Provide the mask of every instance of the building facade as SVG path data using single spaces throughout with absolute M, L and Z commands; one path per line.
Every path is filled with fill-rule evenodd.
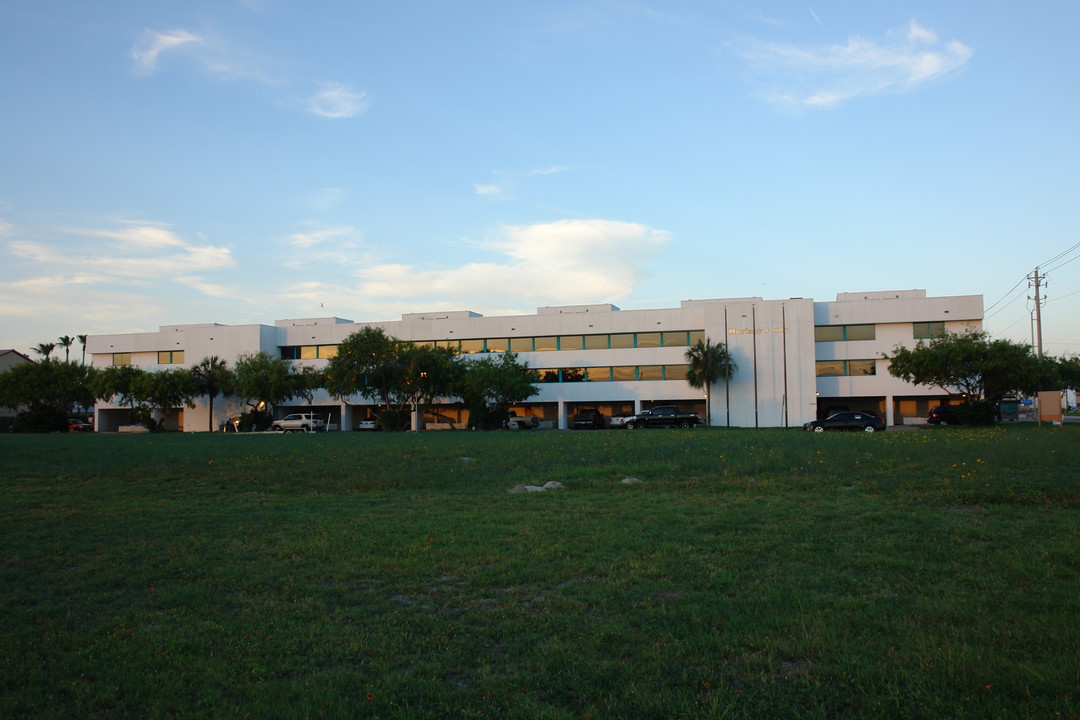
M 941 390 L 910 385 L 890 376 L 883 356 L 899 344 L 910 345 L 948 331 L 982 328 L 982 296 L 927 297 L 923 289 L 893 292 L 841 293 L 834 300 L 738 298 L 683 301 L 678 308 L 623 310 L 607 304 L 542 307 L 533 315 L 485 317 L 469 311 L 409 313 L 394 321 L 358 323 L 333 317 L 279 320 L 273 325 L 238 325 L 202 324 L 162 326 L 155 332 L 89 336 L 86 344 L 94 366 L 135 365 L 151 371 L 192 366 L 205 357 L 216 356 L 232 365 L 241 355 L 263 352 L 313 367 L 324 367 L 344 338 L 366 326 L 378 327 L 397 339 L 448 346 L 466 355 L 512 351 L 537 372 L 538 395 L 512 410 L 539 418 L 547 427 L 566 428 L 579 408 L 597 408 L 608 417 L 670 403 L 705 415 L 705 394 L 687 384 L 685 350 L 702 338 L 726 343 L 738 369 L 731 381 L 712 387 L 710 424 L 743 427 L 795 427 L 837 409 L 874 410 L 893 425 L 924 416 L 945 395 Z M 304 408 L 326 413 L 337 428 L 350 430 L 374 412 L 373 402 L 358 396 L 342 401 L 321 391 L 310 401 L 274 409 L 278 416 Z M 235 398 L 217 398 L 212 419 L 205 398 L 178 414 L 176 429 L 204 430 L 244 411 Z M 449 399 L 415 421 L 417 427 L 463 427 L 468 420 L 463 407 Z M 104 402 L 97 407 L 96 428 L 107 432 L 131 421 L 129 410 Z

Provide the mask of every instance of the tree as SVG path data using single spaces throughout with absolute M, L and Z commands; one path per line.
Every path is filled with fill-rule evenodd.
M 65 349 L 65 362 L 70 362 L 70 348 L 76 339 L 70 336 L 65 335 L 58 338 L 58 343 Z
M 711 388 L 719 381 L 729 382 L 737 371 L 737 366 L 730 353 L 726 344 L 715 344 L 708 337 L 687 349 L 685 357 L 689 364 L 687 375 L 687 382 L 692 388 L 704 390 L 706 401 L 706 414 L 707 424 L 711 424 Z
M 110 400 L 115 397 L 119 399 L 120 403 L 134 409 L 137 400 L 134 391 L 135 379 L 147 372 L 136 366 L 125 365 L 121 366 L 111 366 L 94 373 L 91 389 L 95 398 L 103 400 Z
M 331 394 L 343 400 L 357 394 L 381 403 L 380 422 L 386 430 L 404 430 L 408 428 L 408 409 L 418 410 L 434 398 L 452 395 L 460 369 L 455 353 L 451 349 L 415 344 L 389 336 L 382 329 L 369 326 L 348 336 L 339 346 L 335 357 L 331 358 L 324 373 L 325 387 Z
M 140 421 L 150 430 L 158 431 L 163 429 L 167 420 L 183 405 L 192 408 L 196 407 L 193 399 L 200 390 L 197 380 L 190 371 L 183 369 L 172 369 L 152 372 L 143 372 L 136 376 L 132 384 L 132 392 L 138 404 L 136 410 L 140 416 Z
M 290 362 L 279 357 L 274 357 L 264 352 L 258 352 L 253 354 L 241 355 L 235 363 L 233 392 L 254 411 L 270 413 L 275 406 L 297 397 L 304 397 L 310 402 L 313 392 L 321 383 L 320 374 L 310 368 L 304 368 L 301 372 L 296 372 Z
M 962 333 L 949 332 L 928 342 L 920 341 L 913 349 L 898 345 L 891 355 L 883 356 L 890 361 L 889 374 L 913 384 L 938 387 L 948 393 L 959 393 L 964 397 L 960 420 L 979 424 L 993 422 L 996 418 L 996 405 L 1004 396 L 1016 393 L 1033 394 L 1042 389 L 1058 389 L 1052 387 L 1057 381 L 1057 361 L 1049 358 L 1038 358 L 1033 354 L 1030 346 L 1004 339 L 991 339 L 986 331 L 969 330 Z
M 521 402 L 538 394 L 532 373 L 527 363 L 519 362 L 517 354 L 513 352 L 499 353 L 497 358 L 486 356 L 466 361 L 456 391 L 469 410 L 469 424 L 471 428 L 490 429 L 500 427 L 507 414 L 507 405 Z
M 51 353 L 56 349 L 56 343 L 40 343 L 32 349 L 43 357 L 45 360 L 49 360 Z
M 204 358 L 193 367 L 191 371 L 202 394 L 207 396 L 209 402 L 208 431 L 213 432 L 213 406 L 215 397 L 220 394 L 228 393 L 235 379 L 234 374 L 229 370 L 225 361 L 216 356 L 210 356 Z
M 85 365 L 86 346 L 87 342 L 88 336 L 87 334 L 81 334 L 76 336 L 82 347 L 82 364 Z
M 93 404 L 94 396 L 91 390 L 93 370 L 84 366 L 47 359 L 41 362 L 19 364 L 0 374 L 0 406 L 20 409 L 16 424 L 24 431 L 57 431 L 66 429 L 68 418 L 74 405 L 88 406 Z

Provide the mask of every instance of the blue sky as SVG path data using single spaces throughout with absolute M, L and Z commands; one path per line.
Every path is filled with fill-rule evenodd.
M 0 347 L 29 348 L 63 335 L 145 331 L 176 323 L 272 323 L 275 319 L 335 315 L 359 321 L 397 318 L 401 313 L 465 308 L 486 314 L 530 313 L 542 305 L 611 302 L 625 309 L 676 306 L 682 299 L 744 296 L 834 298 L 837 292 L 922 288 L 932 295 L 983 294 L 991 333 L 1031 341 L 1027 275 L 1038 265 L 1049 272 L 1043 329 L 1047 353 L 1080 352 L 1080 105 L 1080 4 L 1073 2 L 829 2 L 671 1 L 301 3 L 293 0 L 56 2 L 0 5 Z

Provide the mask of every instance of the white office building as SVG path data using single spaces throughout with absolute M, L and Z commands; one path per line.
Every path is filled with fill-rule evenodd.
M 531 315 L 486 317 L 467 311 L 408 313 L 398 320 L 360 323 L 333 317 L 278 320 L 272 325 L 197 324 L 162 326 L 155 332 L 90 336 L 86 345 L 96 368 L 129 364 L 152 370 L 193 366 L 205 357 L 216 356 L 231 364 L 241 355 L 261 352 L 322 368 L 349 334 L 370 325 L 402 340 L 438 343 L 468 354 L 512 351 L 537 372 L 539 394 L 514 410 L 517 414 L 537 416 L 547 427 L 566 428 L 579 408 L 596 408 L 608 416 L 669 404 L 705 414 L 705 395 L 687 384 L 685 351 L 702 337 L 725 343 L 739 368 L 731 381 L 711 388 L 711 425 L 747 427 L 797 427 L 836 409 L 875 410 L 889 425 L 915 422 L 947 394 L 939 389 L 909 385 L 889 375 L 884 353 L 942 333 L 982 327 L 982 296 L 927 297 L 924 290 L 840 293 L 835 300 L 736 298 L 683 301 L 679 307 L 625 311 L 608 304 L 543 307 Z M 305 408 L 326 414 L 341 430 L 350 430 L 374 411 L 373 401 L 358 396 L 342 401 L 321 392 L 311 400 L 275 409 L 276 417 Z M 244 411 L 235 398 L 216 398 L 211 419 L 205 397 L 192 409 L 184 408 L 175 416 L 178 429 L 207 430 Z M 465 427 L 466 410 L 450 399 L 414 421 L 417 427 Z M 102 402 L 97 408 L 96 427 L 106 432 L 131 422 L 129 409 Z

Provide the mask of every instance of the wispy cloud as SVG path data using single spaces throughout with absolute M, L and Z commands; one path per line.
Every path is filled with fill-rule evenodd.
M 26 228 L 8 225 L 0 249 L 0 315 L 8 319 L 8 334 L 22 333 L 24 337 L 13 337 L 11 342 L 32 345 L 42 324 L 71 328 L 69 332 L 116 332 L 125 329 L 116 325 L 118 319 L 136 329 L 156 325 L 176 309 L 175 297 L 182 295 L 187 303 L 198 304 L 201 300 L 218 307 L 222 298 L 233 300 L 235 305 L 252 302 L 256 295 L 245 293 L 231 281 L 214 282 L 219 272 L 231 270 L 236 263 L 230 249 L 200 240 L 191 242 L 160 222 L 109 220 L 96 225 L 56 228 Z
M 245 81 L 267 86 L 286 86 L 291 84 L 277 69 L 276 64 L 241 47 L 222 35 L 206 31 L 194 32 L 180 27 L 167 31 L 145 29 L 130 51 L 135 75 L 150 76 L 157 72 L 166 57 L 174 56 L 185 60 L 207 75 L 222 80 Z M 341 82 L 319 82 L 314 93 L 303 97 L 299 91 L 290 91 L 291 96 L 280 98 L 284 104 L 302 107 L 305 111 L 320 117 L 337 119 L 357 117 L 367 111 L 369 104 L 366 93 Z
M 307 99 L 307 108 L 311 113 L 321 117 L 336 119 L 354 117 L 363 113 L 368 109 L 368 102 L 366 98 L 366 93 L 357 91 L 342 83 L 330 82 L 321 82 L 318 91 Z
M 649 263 L 671 239 L 667 232 L 635 223 L 595 219 L 570 219 L 553 222 L 503 228 L 499 237 L 482 244 L 487 249 L 503 257 L 494 261 L 466 263 L 455 267 L 424 267 L 403 263 L 383 263 L 358 266 L 354 272 L 355 281 L 330 284 L 306 281 L 285 289 L 299 301 L 310 301 L 318 297 L 335 297 L 339 303 L 368 311 L 372 308 L 465 307 L 484 312 L 516 306 L 519 312 L 537 305 L 608 301 L 626 296 L 646 274 Z
M 486 184 L 474 183 L 474 189 L 476 194 L 481 195 L 493 196 L 502 194 L 505 190 L 503 186 L 495 184 Z
M 294 233 L 288 237 L 289 244 L 298 247 L 304 248 L 329 242 L 347 243 L 351 246 L 358 237 L 358 231 L 353 226 L 335 226 L 331 227 L 318 227 L 310 231 Z
M 203 37 L 182 29 L 175 29 L 161 32 L 146 30 L 130 52 L 137 74 L 146 75 L 155 72 L 157 68 L 159 57 L 162 53 L 176 50 L 185 46 L 198 45 L 204 42 Z
M 853 36 L 846 44 L 817 47 L 810 47 L 753 40 L 739 44 L 734 48 L 750 65 L 767 87 L 762 93 L 768 101 L 781 106 L 805 109 L 828 108 L 859 97 L 889 92 L 908 92 L 919 88 L 963 67 L 972 57 L 972 49 L 958 41 L 940 42 L 936 33 L 912 20 L 907 28 L 887 33 L 883 39 L 875 41 Z

